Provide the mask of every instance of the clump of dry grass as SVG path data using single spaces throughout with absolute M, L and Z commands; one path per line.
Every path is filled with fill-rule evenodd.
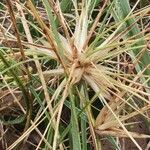
M 135 11 L 139 1 L 134 5 L 132 10 L 128 5 L 128 0 L 122 2 L 105 0 L 102 4 L 97 1 L 70 1 L 64 0 L 55 2 L 53 1 L 43 0 L 40 7 L 44 8 L 46 12 L 43 18 L 48 18 L 48 24 L 44 22 L 32 1 L 29 0 L 24 3 L 16 1 L 12 4 L 9 0 L 7 5 L 3 6 L 8 9 L 11 17 L 11 21 L 16 33 L 16 37 L 11 34 L 2 23 L 1 28 L 2 32 L 1 41 L 13 41 L 18 43 L 18 47 L 12 48 L 11 45 L 1 48 L 1 58 L 8 69 L 3 70 L 1 74 L 3 81 L 2 88 L 7 87 L 14 99 L 17 99 L 13 93 L 15 82 L 16 81 L 19 87 L 18 91 L 23 91 L 26 106 L 19 105 L 25 115 L 26 124 L 22 135 L 7 149 L 12 149 L 25 138 L 27 139 L 33 130 L 37 132 L 41 138 L 35 149 L 38 149 L 44 145 L 44 149 L 67 149 L 67 145 L 71 149 L 88 149 L 89 142 L 96 149 L 101 149 L 101 141 L 99 137 L 103 135 L 107 135 L 115 137 L 129 137 L 139 150 L 141 148 L 134 138 L 150 138 L 147 134 L 140 134 L 133 132 L 127 130 L 126 121 L 135 116 L 142 115 L 148 124 L 150 103 L 149 102 L 150 95 L 149 92 L 149 54 L 148 50 L 149 46 L 149 28 L 141 23 L 148 15 L 150 11 L 149 6 Z M 95 106 L 98 111 L 98 116 L 94 117 L 92 108 L 95 101 L 99 102 L 100 106 Z M 17 18 L 22 26 L 24 39 L 22 40 L 17 27 Z M 68 112 L 69 118 L 66 123 L 62 115 L 65 107 L 68 107 Z M 21 71 L 18 78 L 11 68 L 16 68 L 17 65 Z M 5 79 L 3 74 L 10 70 L 12 80 Z M 43 133 L 39 129 L 39 124 L 47 123 Z M 34 105 L 38 105 L 39 109 L 34 117 L 31 116 L 34 111 Z M 33 37 L 31 29 L 41 34 L 39 37 Z M 30 60 L 36 66 L 35 70 L 31 70 L 29 64 Z M 32 16 L 35 21 L 28 21 L 26 15 Z M 15 62 L 13 67 L 8 61 L 9 58 Z M 43 67 L 46 62 L 48 61 L 50 66 Z M 7 13 L 1 12 L 5 14 L 4 21 L 7 17 Z M 15 59 L 17 56 L 21 58 L 19 61 Z M 19 63 L 24 64 L 23 70 Z M 122 6 L 123 2 L 125 5 L 125 11 Z M 91 89 L 93 97 L 90 96 Z M 17 11 L 12 11 L 14 7 Z M 36 70 L 36 74 L 31 71 Z M 87 141 L 91 138 L 92 142 Z M 54 61 L 58 63 L 53 65 Z M 140 29 L 137 25 L 141 25 Z M 14 121 L 12 123 L 19 123 Z

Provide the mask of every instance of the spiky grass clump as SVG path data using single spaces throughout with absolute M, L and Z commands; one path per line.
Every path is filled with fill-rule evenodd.
M 2 88 L 6 86 L 14 96 L 13 91 L 14 87 L 4 78 L 3 73 L 9 71 L 24 95 L 26 106 L 26 110 L 21 107 L 25 115 L 26 125 L 23 134 L 7 149 L 12 149 L 34 130 L 40 135 L 41 139 L 36 149 L 44 146 L 45 149 L 78 149 L 88 149 L 88 145 L 93 145 L 95 149 L 101 149 L 101 143 L 100 136 L 105 135 L 116 137 L 129 137 L 140 150 L 141 148 L 134 138 L 150 138 L 150 136 L 145 134 L 140 134 L 133 132 L 127 130 L 126 122 L 131 118 L 140 114 L 148 121 L 149 117 L 148 112 L 150 107 L 149 96 L 149 87 L 150 83 L 149 78 L 149 61 L 150 59 L 148 50 L 149 46 L 149 29 L 147 25 L 143 23 L 143 18 L 147 18 L 150 11 L 149 6 L 136 10 L 139 1 L 130 9 L 128 0 L 114 0 L 112 1 L 106 0 L 102 3 L 98 1 L 72 1 L 64 0 L 55 2 L 53 1 L 43 0 L 40 6 L 46 10 L 44 18 L 48 18 L 48 24 L 44 23 L 43 19 L 32 2 L 29 0 L 24 4 L 17 1 L 13 3 L 14 7 L 18 10 L 13 12 L 10 1 L 7 4 L 16 35 L 16 38 L 8 31 L 2 23 L 1 29 L 5 31 L 2 36 L 8 41 L 17 41 L 21 53 L 22 61 L 16 62 L 13 67 L 20 66 L 20 62 L 25 64 L 24 75 L 20 75 L 21 80 L 15 74 L 4 55 L 7 57 L 19 55 L 19 49 L 10 50 L 6 46 L 1 57 L 5 65 L 10 68 L 3 71 L 1 75 L 4 81 Z M 25 40 L 21 40 L 17 26 L 16 18 L 23 27 L 23 32 Z M 29 61 L 34 61 L 36 68 L 37 74 L 33 74 L 29 69 Z M 34 117 L 32 114 L 32 102 L 34 100 L 34 105 L 38 105 L 39 109 Z M 25 16 L 26 13 L 34 17 L 34 21 L 28 21 Z M 47 124 L 43 132 L 39 131 L 39 124 Z M 40 36 L 33 38 L 31 29 Z M 64 109 L 67 108 L 68 117 L 64 117 Z M 100 106 L 92 106 L 96 100 Z M 43 68 L 47 61 L 50 66 Z M 94 114 L 98 109 L 98 115 L 94 118 Z M 14 121 L 9 123 L 19 123 Z M 116 142 L 117 149 L 119 148 Z

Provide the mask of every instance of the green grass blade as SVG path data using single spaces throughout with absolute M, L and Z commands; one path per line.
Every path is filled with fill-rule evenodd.
M 73 146 L 73 150 L 81 150 L 81 143 L 80 136 L 79 127 L 77 115 L 75 104 L 75 97 L 70 89 L 70 95 L 69 95 L 71 103 L 71 126 L 72 124 L 71 130 L 72 140 Z
M 61 46 L 61 41 L 59 37 L 58 30 L 57 32 L 57 27 L 54 16 L 53 16 L 51 7 L 50 6 L 48 0 L 43 0 L 43 3 L 47 13 L 49 21 L 51 24 L 51 30 L 53 34 L 53 38 L 55 39 L 55 43 L 56 42 L 61 56 L 64 56 L 63 49 L 62 44 Z
M 63 132 L 62 132 L 59 140 L 58 145 L 62 142 L 63 142 L 63 141 L 71 129 L 71 123 L 68 123 L 70 124 L 66 127 L 65 128 Z
M 32 86 L 30 86 L 30 90 L 33 95 L 41 107 L 43 111 L 45 108 L 43 104 L 43 102 L 35 90 L 36 89 Z M 45 114 L 48 120 L 49 119 L 50 121 L 50 116 L 48 112 L 46 111 L 45 110 Z
M 73 4 L 71 0 L 62 0 L 60 4 L 61 10 L 64 14 L 65 13 L 70 12 L 73 5 Z
M 119 15 L 122 17 L 119 19 L 123 19 L 126 18 L 131 11 L 130 5 L 129 4 L 129 0 L 118 0 L 118 3 L 116 3 L 116 8 L 118 8 L 119 6 L 120 10 L 119 14 L 123 14 L 121 15 L 123 16 Z M 143 70 L 145 67 L 149 65 L 150 61 L 150 53 L 148 51 L 144 51 L 144 52 L 141 58 L 140 57 L 140 62 L 142 62 L 138 64 L 140 65 L 136 67 L 137 71 Z M 142 34 L 140 34 L 139 35 L 140 31 L 140 30 L 137 24 L 136 23 L 128 33 L 128 36 L 126 37 L 131 37 L 138 34 L 137 38 L 140 37 L 138 38 L 142 37 Z M 126 23 L 126 25 L 127 27 L 131 25 L 136 21 L 134 20 L 136 19 L 133 18 L 129 19 L 125 21 Z M 135 57 L 140 53 L 141 49 L 137 48 L 138 49 L 133 50 L 131 54 L 131 56 L 132 54 L 134 58 Z M 135 44 L 134 46 L 144 45 L 142 44 L 144 44 L 144 40 L 141 40 L 141 41 Z M 150 70 L 147 69 L 144 73 L 146 75 L 150 75 Z M 148 83 L 148 86 L 150 86 L 150 80 Z
M 10 124 L 17 124 L 23 121 L 24 121 L 24 120 L 27 116 L 30 110 L 29 111 L 30 105 L 30 101 L 28 93 L 25 88 L 22 82 L 16 74 L 13 69 L 10 68 L 9 73 L 10 71 L 10 73 L 13 77 L 19 87 L 22 92 L 26 107 L 27 111 L 25 118 L 24 116 L 22 116 L 13 120 L 9 120 L 8 122 L 3 120 L 4 123 L 7 124 L 5 123 Z M 0 53 L 0 58 L 3 62 L 5 65 L 5 66 L 9 68 L 11 65 L 5 58 L 3 53 L 2 52 L 1 50 Z
M 107 138 L 110 143 L 112 143 L 112 144 L 115 148 L 117 150 L 121 150 L 116 141 L 113 137 L 109 136 Z
M 81 117 L 81 130 L 82 144 L 82 150 L 87 150 L 87 130 L 86 132 L 87 129 L 86 128 L 87 122 L 83 119 Z
M 6 120 L 1 116 L 0 117 L 0 121 L 5 125 L 10 125 L 11 123 L 11 125 L 23 123 L 21 122 L 25 121 L 26 117 L 25 115 L 22 115 L 14 119 Z

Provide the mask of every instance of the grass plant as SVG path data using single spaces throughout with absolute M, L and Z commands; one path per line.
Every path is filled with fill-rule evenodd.
M 145 6 L 143 0 L 132 1 L 126 0 L 39 0 L 14 1 L 8 0 L 0 2 L 0 84 L 0 89 L 3 94 L 0 95 L 1 131 L 1 139 L 2 147 L 7 150 L 20 149 L 29 144 L 34 149 L 54 150 L 59 149 L 64 150 L 68 149 L 75 150 L 86 150 L 90 149 L 103 150 L 102 139 L 105 138 L 113 145 L 114 149 L 122 150 L 122 145 L 119 139 L 130 138 L 137 149 L 142 150 L 141 146 L 136 139 L 150 139 L 149 133 L 141 133 L 130 131 L 130 125 L 134 126 L 138 123 L 131 119 L 141 116 L 144 125 L 149 126 L 150 96 L 150 31 L 149 24 L 150 4 L 147 0 L 147 5 Z M 17 138 L 9 145 L 4 133 L 13 128 L 17 131 Z M 38 139 L 35 143 L 31 138 L 34 132 Z M 8 97 L 12 99 L 6 104 Z

